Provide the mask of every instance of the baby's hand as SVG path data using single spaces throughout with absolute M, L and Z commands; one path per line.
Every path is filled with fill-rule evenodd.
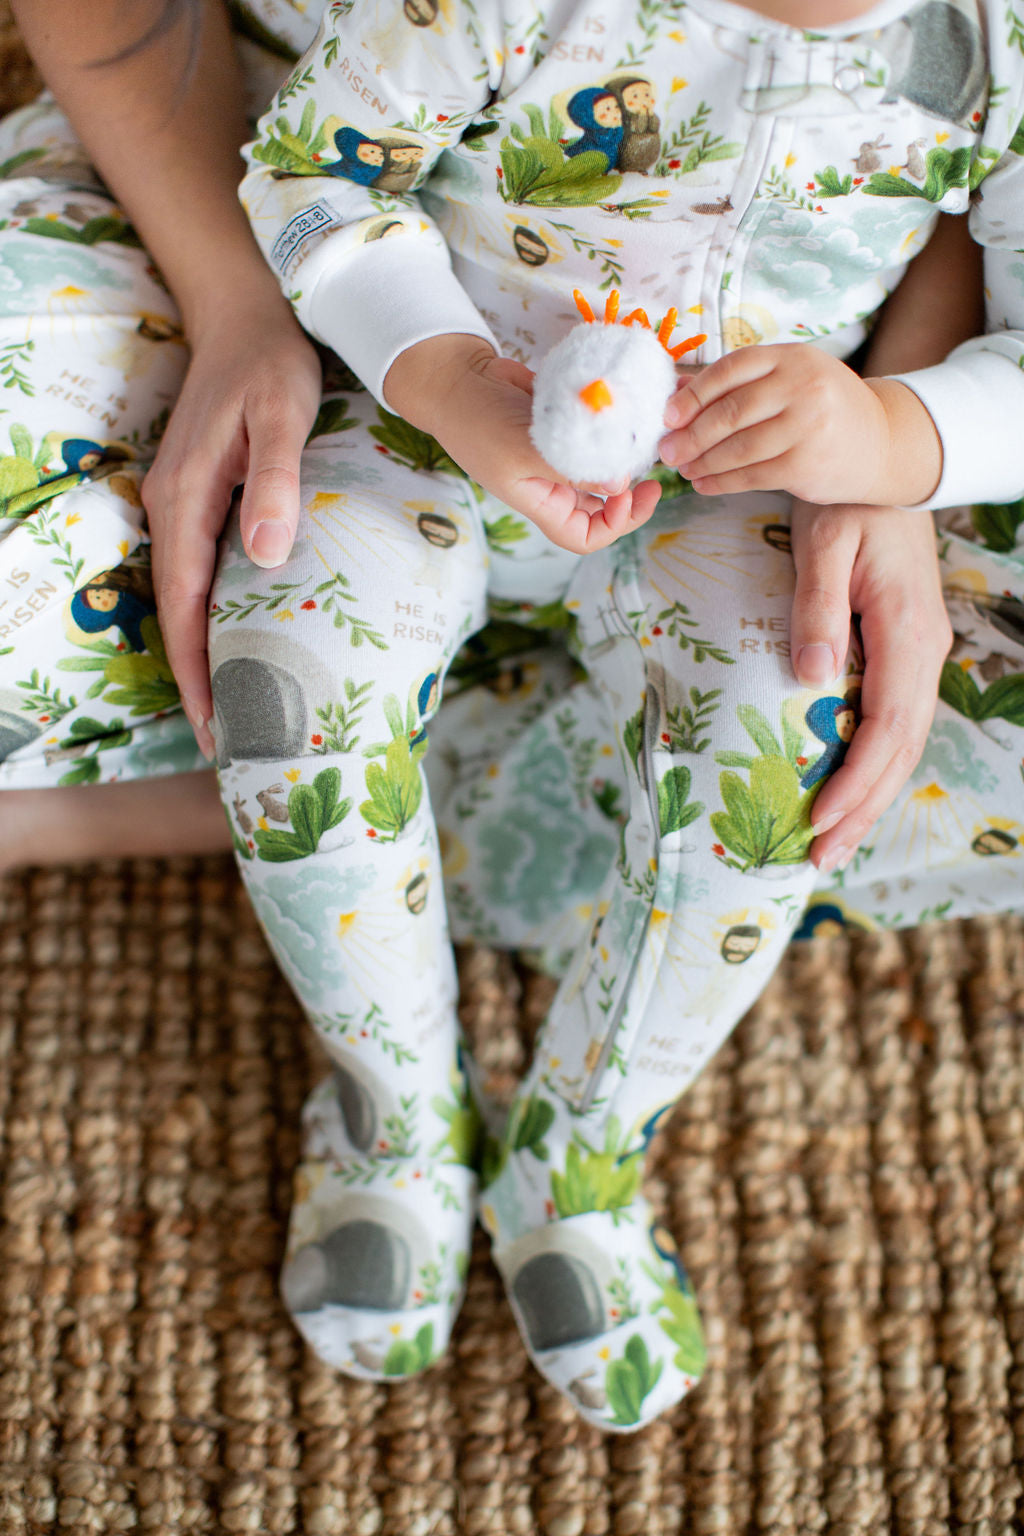
M 808 343 L 751 346 L 729 353 L 684 382 L 667 403 L 665 421 L 670 430 L 661 443 L 662 459 L 690 479 L 698 493 L 713 495 L 756 489 L 781 489 L 814 504 L 916 502 L 931 494 L 941 467 L 941 449 L 926 413 L 921 427 L 914 393 L 895 380 L 864 381 L 842 362 Z M 910 447 L 904 429 L 913 429 L 913 451 Z
M 647 480 L 635 487 L 578 487 L 563 483 L 536 451 L 530 438 L 533 374 L 523 364 L 497 356 L 485 340 L 464 335 L 437 337 L 411 347 L 396 360 L 386 377 L 385 396 L 390 407 L 415 425 L 432 434 L 467 474 L 502 502 L 537 525 L 553 544 L 580 554 L 600 549 L 648 521 L 661 493 L 657 482 Z

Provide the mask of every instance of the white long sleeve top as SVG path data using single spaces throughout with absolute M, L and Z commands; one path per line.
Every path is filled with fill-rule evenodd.
M 939 366 L 900 376 L 931 413 L 943 443 L 943 477 L 928 506 L 1017 499 L 1024 490 L 1024 24 L 1005 0 L 883 0 L 857 20 L 805 33 L 720 0 L 393 0 L 332 0 L 312 44 L 259 123 L 241 190 L 255 233 L 306 328 L 337 351 L 378 398 L 391 362 L 414 342 L 449 332 L 476 333 L 530 366 L 577 319 L 570 294 L 620 288 L 624 310 L 641 305 L 653 319 L 675 306 L 684 330 L 708 333 L 697 362 L 757 342 L 809 341 L 847 358 L 942 212 L 965 213 L 985 258 L 986 334 L 968 341 Z

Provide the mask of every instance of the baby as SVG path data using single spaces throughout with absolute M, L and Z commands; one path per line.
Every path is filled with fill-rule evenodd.
M 482 1217 L 528 1350 L 542 1373 L 602 1428 L 633 1430 L 679 1400 L 700 1376 L 705 1356 L 694 1294 L 671 1241 L 640 1194 L 644 1155 L 659 1123 L 765 984 L 823 875 L 868 859 L 912 882 L 930 860 L 961 893 L 993 873 L 970 840 L 975 822 L 1018 792 L 1014 756 L 951 717 L 956 743 L 987 762 L 990 796 L 954 807 L 937 862 L 928 843 L 856 849 L 903 782 L 933 708 L 943 644 L 917 646 L 898 612 L 878 623 L 888 563 L 911 564 L 922 593 L 938 588 L 929 508 L 1021 496 L 1024 474 L 1012 427 L 1024 410 L 1024 294 L 1013 249 L 1024 244 L 1024 58 L 993 0 L 827 5 L 811 0 L 597 7 L 474 0 L 424 13 L 390 0 L 340 0 L 259 126 L 242 192 L 254 231 L 305 327 L 341 357 L 364 387 L 340 390 L 304 459 L 303 519 L 288 563 L 256 577 L 235 531 L 224 548 L 211 611 L 210 650 L 220 782 L 256 911 L 336 1068 L 309 1102 L 283 1292 L 302 1330 L 325 1359 L 354 1375 L 386 1380 L 425 1368 L 444 1350 L 463 1287 L 476 1199 L 473 1070 L 460 1042 L 442 865 L 454 933 L 532 949 L 564 978 L 508 1119 L 489 1112 Z M 571 291 L 614 287 L 654 317 L 671 307 L 709 339 L 669 402 L 657 476 L 634 486 L 562 484 L 529 442 L 532 367 L 574 320 Z M 851 505 L 846 584 L 862 617 L 868 672 L 857 649 L 787 638 L 794 579 L 786 535 L 794 502 Z M 985 248 L 989 330 L 942 359 L 966 331 L 934 269 L 950 256 L 930 246 L 857 375 L 846 363 L 944 211 L 965 212 L 973 188 L 972 235 Z M 906 666 L 921 667 L 920 720 L 888 721 L 884 694 Z M 807 556 L 800 579 L 836 591 L 805 507 L 792 521 Z M 979 551 L 949 536 L 944 561 L 976 571 Z M 454 691 L 432 727 L 444 681 L 469 683 L 476 662 L 491 685 Z M 559 631 L 565 647 L 534 649 L 531 630 Z M 482 630 L 489 613 L 518 626 Z

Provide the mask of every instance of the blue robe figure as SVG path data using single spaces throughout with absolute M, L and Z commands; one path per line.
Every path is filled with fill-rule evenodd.
M 419 729 L 410 737 L 410 747 L 414 747 L 427 739 L 427 727 L 423 717 L 433 711 L 437 703 L 438 674 L 433 671 L 427 674 L 419 686 L 417 693 L 417 708 L 421 722 Z
M 606 157 L 608 171 L 616 167 L 624 132 L 619 104 L 613 93 L 599 88 L 591 87 L 576 92 L 569 100 L 567 110 L 570 119 L 583 130 L 582 137 L 564 149 L 566 157 L 571 158 L 588 151 L 598 151 Z M 603 99 L 613 103 L 619 123 L 611 125 L 602 124 L 595 116 L 595 105 Z
M 385 154 L 383 147 L 353 127 L 347 126 L 335 131 L 334 140 L 340 158 L 321 167 L 325 174 L 349 180 L 360 185 L 372 186 L 381 175 L 384 166 Z M 370 156 L 366 158 L 365 146 L 370 146 Z M 360 149 L 364 149 L 364 157 L 359 154 Z
M 105 450 L 99 443 L 84 439 L 66 439 L 61 444 L 60 452 L 68 471 L 81 473 L 83 477 L 95 469 L 105 456 Z
M 810 730 L 824 745 L 824 750 L 819 757 L 806 771 L 800 779 L 801 788 L 806 790 L 836 771 L 844 759 L 856 722 L 855 706 L 847 699 L 836 696 L 828 696 L 814 701 L 805 713 L 805 721 Z M 839 716 L 850 715 L 848 735 L 841 735 L 837 725 Z
M 128 647 L 134 652 L 144 652 L 147 648 L 140 626 L 144 619 L 155 615 L 155 605 L 151 597 L 147 598 L 131 588 L 138 585 L 127 571 L 103 572 L 73 594 L 70 606 L 72 618 L 79 628 L 91 634 L 99 634 L 113 627 L 119 628 Z M 102 607 L 97 601 L 102 594 Z

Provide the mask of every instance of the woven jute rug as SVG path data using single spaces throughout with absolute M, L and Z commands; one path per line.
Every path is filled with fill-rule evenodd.
M 656 1145 L 649 1190 L 682 1249 L 701 1298 L 711 1356 L 705 1381 L 671 1417 L 632 1437 L 606 1437 L 582 1423 L 528 1365 L 481 1237 L 449 1359 L 418 1380 L 387 1388 L 351 1382 L 322 1367 L 302 1345 L 276 1296 L 301 1101 L 324 1066 L 267 951 L 229 861 L 110 864 L 0 880 L 0 1533 L 308 1532 L 308 1536 L 868 1536 L 1011 1536 L 1024 1526 L 1024 924 L 1010 918 L 795 946 L 767 993 L 685 1099 Z M 479 949 L 461 955 L 464 1021 L 494 1085 L 511 1091 L 551 989 L 504 958 Z M 27 97 L 36 84 L 0 0 L 0 109 Z
M 650 1188 L 692 1271 L 706 1320 L 710 1358 L 705 1381 L 669 1418 L 632 1437 L 605 1436 L 582 1423 L 529 1366 L 480 1235 L 450 1358 L 422 1378 L 388 1388 L 352 1382 L 321 1366 L 300 1342 L 276 1294 L 302 1097 L 324 1065 L 269 955 L 230 861 L 214 859 L 29 872 L 0 882 L 0 1524 L 4 1536 L 63 1532 L 299 1532 L 319 1536 L 649 1536 L 855 1536 L 1008 1536 L 1024 1527 L 1024 923 L 1010 918 L 795 945 L 768 991 L 684 1100 L 656 1147 Z M 494 1083 L 513 1084 L 551 987 L 487 950 L 461 955 L 465 1022 Z

